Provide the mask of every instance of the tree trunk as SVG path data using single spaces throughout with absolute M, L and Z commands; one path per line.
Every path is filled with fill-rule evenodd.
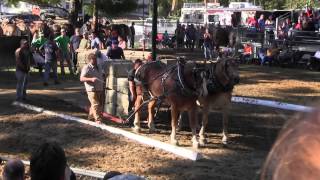
M 93 12 L 93 19 L 92 28 L 93 32 L 97 32 L 98 30 L 97 26 L 98 28 L 98 13 L 97 4 L 97 0 L 94 1 Z
M 177 4 L 177 0 L 172 0 L 172 4 L 171 9 L 172 13 L 175 9 Z
M 152 58 L 155 62 L 157 55 L 156 45 L 157 31 L 157 27 L 158 11 L 158 3 L 157 1 L 159 0 L 153 0 L 153 6 L 152 23 Z
M 70 19 L 69 17 L 70 25 L 71 23 L 73 27 L 77 27 L 75 26 L 79 23 L 77 23 L 79 11 L 79 9 L 81 9 L 82 2 L 79 1 L 81 0 L 70 0 L 70 7 L 71 5 L 70 14 Z

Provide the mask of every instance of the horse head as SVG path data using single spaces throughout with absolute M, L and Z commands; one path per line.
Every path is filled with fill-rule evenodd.
M 215 68 L 214 75 L 215 76 L 217 81 L 224 87 L 232 87 L 237 84 L 239 83 L 240 79 L 238 68 L 239 65 L 236 59 L 232 58 L 223 58 L 225 59 L 220 59 L 217 63 Z

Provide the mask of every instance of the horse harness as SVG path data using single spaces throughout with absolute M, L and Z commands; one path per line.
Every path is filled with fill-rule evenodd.
M 212 94 L 220 92 L 227 92 L 233 89 L 235 85 L 230 82 L 227 83 L 229 84 L 223 85 L 215 75 L 216 68 L 217 66 L 217 62 L 212 62 L 209 64 L 208 73 L 207 71 L 208 76 L 208 80 L 207 89 L 209 94 Z M 224 67 L 224 71 L 227 72 L 227 70 L 228 66 L 226 64 Z

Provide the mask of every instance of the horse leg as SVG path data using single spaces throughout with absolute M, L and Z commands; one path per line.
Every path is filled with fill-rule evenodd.
M 182 120 L 183 116 L 182 118 L 183 114 L 181 113 L 180 112 L 178 119 L 178 126 L 177 124 L 178 128 L 177 126 L 177 131 L 181 131 L 182 129 Z
M 149 102 L 148 105 L 148 123 L 149 131 L 152 132 L 155 130 L 154 121 L 154 108 L 156 104 L 156 100 L 153 100 Z
M 137 133 L 139 133 L 141 129 L 140 128 L 140 111 L 138 111 L 135 113 L 134 126 L 134 131 Z M 142 95 L 138 95 L 135 102 L 135 110 L 139 108 L 142 103 Z
M 188 112 L 189 117 L 189 121 L 192 132 L 192 140 L 193 148 L 197 149 L 198 147 L 199 149 L 199 143 L 197 137 L 196 128 L 197 130 L 197 123 L 196 119 L 197 121 L 196 114 L 196 107 L 191 108 Z
M 222 139 L 222 143 L 226 145 L 227 144 L 228 136 L 228 129 L 227 131 L 228 125 L 228 120 L 227 111 L 225 110 L 222 111 L 223 119 L 223 126 Z
M 205 129 L 207 125 L 208 121 L 208 114 L 209 106 L 204 106 L 202 110 L 202 126 L 199 133 L 200 139 L 199 138 L 200 142 L 200 145 L 205 145 L 207 143 L 205 135 Z
M 178 142 L 176 138 L 176 134 L 177 122 L 179 113 L 176 106 L 175 105 L 171 105 L 171 121 L 172 131 L 170 136 L 171 138 L 171 144 L 176 145 L 178 145 Z

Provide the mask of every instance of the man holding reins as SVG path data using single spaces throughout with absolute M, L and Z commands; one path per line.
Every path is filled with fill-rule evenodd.
M 142 62 L 140 59 L 136 59 L 133 65 L 133 69 L 130 70 L 128 74 L 129 90 L 129 107 L 128 112 L 130 112 L 135 105 L 137 103 L 141 104 L 143 94 L 143 90 L 141 85 L 139 82 L 135 81 L 135 75 L 136 71 L 140 68 L 143 63 Z

